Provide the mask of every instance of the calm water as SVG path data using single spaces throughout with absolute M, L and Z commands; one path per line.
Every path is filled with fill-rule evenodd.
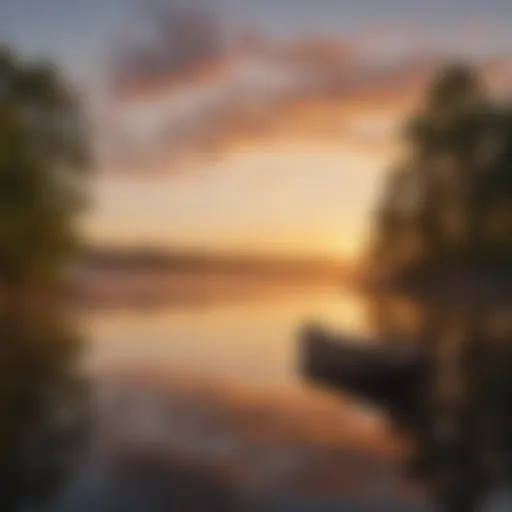
M 81 358 L 90 386 L 75 378 L 74 363 L 66 359 L 43 374 L 47 381 L 20 374 L 20 383 L 35 382 L 32 391 L 36 396 L 49 384 L 56 397 L 41 419 L 40 449 L 77 469 L 72 479 L 58 478 L 63 484 L 55 510 L 59 512 L 101 511 L 162 512 L 170 510 L 234 511 L 258 502 L 251 510 L 300 510 L 303 504 L 317 511 L 320 504 L 330 503 L 327 510 L 391 510 L 421 506 L 427 498 L 445 506 L 445 511 L 476 510 L 495 484 L 512 477 L 512 301 L 497 293 L 434 297 L 365 297 L 334 287 L 275 287 L 275 283 L 210 280 L 207 287 L 200 279 L 184 277 L 163 295 L 173 301 L 164 307 L 154 308 L 153 289 L 144 282 L 144 296 L 115 287 L 103 306 L 79 310 L 79 330 L 84 343 Z M 329 351 L 330 380 L 339 386 L 336 392 L 312 384 L 299 373 L 298 336 L 300 329 L 311 321 L 333 330 L 356 335 L 359 343 L 378 338 L 386 343 L 373 352 L 344 347 Z M 35 345 L 50 350 L 39 355 L 52 363 L 63 347 L 46 342 Z M 15 344 L 12 359 L 33 361 L 34 354 Z M 348 388 L 360 393 L 357 398 L 341 391 Z M 40 328 L 29 330 L 39 341 Z M 44 314 L 36 318 L 47 325 Z
M 347 503 L 359 504 L 352 510 L 379 510 L 379 504 L 411 510 L 425 502 L 425 494 L 454 510 L 471 510 L 487 484 L 508 473 L 511 424 L 512 302 L 492 297 L 485 301 L 470 298 L 423 300 L 401 297 L 365 297 L 338 287 L 299 289 L 240 294 L 231 298 L 224 293 L 216 300 L 210 288 L 207 301 L 174 302 L 172 306 L 149 309 L 108 308 L 82 311 L 81 321 L 87 341 L 83 361 L 99 391 L 97 443 L 98 467 L 110 467 L 92 494 L 100 498 L 114 495 L 109 478 L 118 478 L 116 467 L 121 453 L 121 468 L 132 467 L 135 483 L 125 484 L 148 490 L 140 473 L 147 464 L 155 471 L 155 458 L 164 460 L 164 484 L 159 489 L 151 478 L 148 492 L 162 497 L 177 474 L 194 488 L 199 468 L 212 475 L 224 475 L 234 493 L 260 497 L 274 504 L 289 499 L 297 503 L 337 503 L 332 510 L 342 510 Z M 309 321 L 343 333 L 353 333 L 359 340 L 416 341 L 411 352 L 398 347 L 398 353 L 419 353 L 427 372 L 419 371 L 421 386 L 410 380 L 390 397 L 410 389 L 415 400 L 404 409 L 385 404 L 386 413 L 375 406 L 370 383 L 366 400 L 315 386 L 300 375 L 298 360 L 298 332 Z M 384 389 L 400 370 L 393 369 L 382 382 L 373 378 L 380 370 L 375 366 L 364 382 L 380 382 Z M 175 465 L 176 460 L 185 461 L 194 469 L 185 476 Z M 406 462 L 422 481 L 407 478 L 404 471 Z
M 340 504 L 370 501 L 371 510 L 382 501 L 395 503 L 406 499 L 406 491 L 393 459 L 396 451 L 380 414 L 355 400 L 327 393 L 309 384 L 299 375 L 297 356 L 299 329 L 308 321 L 320 322 L 331 328 L 360 334 L 368 333 L 370 324 L 366 304 L 362 297 L 331 287 L 318 287 L 287 293 L 262 295 L 199 305 L 177 305 L 151 310 L 98 310 L 82 312 L 81 321 L 87 341 L 83 361 L 96 385 L 98 404 L 94 469 L 73 486 L 67 503 L 80 503 L 86 491 L 97 510 L 128 492 L 115 490 L 111 480 L 126 482 L 126 477 L 117 476 L 117 460 L 129 454 L 122 464 L 123 472 L 129 466 L 138 476 L 126 486 L 161 497 L 173 486 L 174 461 L 189 461 L 193 473 L 177 471 L 193 489 L 199 472 L 212 472 L 216 479 L 225 473 L 230 491 L 265 501 L 257 510 L 267 510 L 272 504 L 290 500 L 298 505 L 281 510 L 299 510 L 299 505 L 333 502 L 336 511 Z M 149 457 L 154 462 L 155 452 L 167 468 L 164 487 L 155 489 L 153 478 L 147 487 L 139 473 Z M 199 493 L 204 493 L 203 484 L 199 483 Z
M 322 290 L 304 290 L 285 295 L 262 297 L 202 306 L 173 306 L 150 311 L 115 311 L 110 310 L 87 312 L 83 320 L 87 339 L 86 364 L 93 371 L 108 371 L 116 368 L 174 370 L 262 386 L 303 385 L 297 371 L 297 333 L 306 321 L 314 320 L 335 329 L 365 334 L 369 329 L 365 301 L 361 297 L 347 291 L 326 288 Z

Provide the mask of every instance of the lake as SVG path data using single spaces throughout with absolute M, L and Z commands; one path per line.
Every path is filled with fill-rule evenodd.
M 282 292 L 276 297 L 243 298 L 232 302 L 227 300 L 216 303 L 176 305 L 149 310 L 103 310 L 87 312 L 83 321 L 85 336 L 88 341 L 86 359 L 87 367 L 95 372 L 118 367 L 149 367 L 169 370 L 173 369 L 260 386 L 303 386 L 303 379 L 297 372 L 297 339 L 300 328 L 308 321 L 320 322 L 334 329 L 363 333 L 369 330 L 364 298 L 349 292 L 326 287 L 324 289 L 296 290 L 288 294 Z
M 357 504 L 360 510 L 379 510 L 382 502 L 415 509 L 419 504 L 418 491 L 405 484 L 399 472 L 400 439 L 394 435 L 380 412 L 355 399 L 314 386 L 298 372 L 298 332 L 306 322 L 322 323 L 332 329 L 370 337 L 373 329 L 365 297 L 326 283 L 320 286 L 296 286 L 231 297 L 223 291 L 218 300 L 191 300 L 148 308 L 86 308 L 78 315 L 86 342 L 82 363 L 93 384 L 96 415 L 92 461 L 66 494 L 61 510 L 77 510 L 86 493 L 95 510 L 110 510 L 112 503 L 128 499 L 133 511 L 141 501 L 145 504 L 141 510 L 161 510 L 157 506 L 144 508 L 157 495 L 157 502 L 168 503 L 176 476 L 192 491 L 183 498 L 189 510 L 245 510 L 250 502 L 254 510 L 299 510 L 326 504 L 326 510 Z M 207 508 L 186 501 L 210 488 L 211 480 L 243 507 L 225 508 L 219 504 L 223 501 L 214 493 Z M 143 477 L 146 471 L 163 473 L 164 479 Z M 219 505 L 211 509 L 212 501 Z

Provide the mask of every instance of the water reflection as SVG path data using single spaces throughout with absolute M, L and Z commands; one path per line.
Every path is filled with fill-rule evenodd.
M 415 431 L 417 450 L 414 463 L 418 473 L 426 478 L 434 496 L 450 510 L 466 510 L 479 508 L 479 501 L 490 487 L 510 477 L 512 430 L 512 348 L 510 342 L 512 331 L 512 302 L 508 300 L 460 299 L 449 302 L 424 305 L 424 323 L 418 337 L 425 346 L 427 367 L 425 383 L 420 399 L 421 407 Z
M 392 296 L 366 297 L 328 292 L 322 294 L 214 305 L 204 308 L 172 308 L 151 312 L 85 312 L 88 345 L 86 363 L 100 389 L 96 447 L 112 478 L 121 480 L 132 491 L 138 489 L 167 502 L 177 496 L 173 482 L 189 479 L 191 500 L 202 481 L 222 475 L 221 488 L 245 502 L 251 495 L 267 500 L 265 506 L 281 497 L 320 501 L 330 496 L 341 506 L 350 495 L 354 503 L 361 503 L 365 496 L 373 496 L 372 503 L 405 501 L 411 507 L 419 501 L 407 494 L 416 482 L 449 511 L 478 509 L 487 490 L 506 481 L 510 470 L 512 439 L 512 349 L 508 340 L 512 334 L 511 301 L 503 297 L 418 297 Z M 371 358 L 348 367 L 347 352 L 330 358 L 337 392 L 329 395 L 303 378 L 297 359 L 297 327 L 310 317 L 358 342 L 349 353 Z M 96 495 L 125 495 L 105 479 Z M 397 478 L 392 468 L 398 453 L 409 478 Z M 395 429 L 391 432 L 385 428 L 379 409 L 385 409 Z M 75 488 L 71 503 L 83 500 L 83 493 Z M 366 405 L 378 405 L 376 412 Z
M 304 320 L 311 316 L 335 328 L 361 333 L 369 326 L 364 301 L 351 294 L 342 294 L 332 288 L 228 304 L 221 302 L 204 308 L 172 307 L 150 312 L 118 311 L 85 311 L 83 321 L 89 342 L 85 363 L 98 385 L 97 453 L 107 477 L 93 488 L 88 509 L 101 510 L 101 503 L 115 503 L 127 490 L 153 496 L 163 503 L 171 503 L 178 496 L 186 510 L 214 510 L 215 497 L 210 498 L 209 506 L 192 509 L 193 497 L 203 491 L 202 477 L 216 482 L 222 476 L 221 487 L 240 504 L 233 510 L 246 510 L 249 503 L 259 502 L 250 510 L 269 510 L 277 503 L 275 510 L 299 510 L 308 506 L 314 510 L 323 502 L 331 502 L 334 511 L 360 503 L 355 509 L 370 510 L 382 501 L 391 504 L 412 502 L 393 464 L 397 447 L 383 427 L 380 415 L 353 401 L 328 393 L 307 383 L 300 374 L 297 362 L 297 328 Z M 83 502 L 85 485 L 78 484 L 66 503 Z M 148 510 L 149 497 L 139 509 L 132 501 L 133 510 Z M 152 481 L 144 476 L 156 472 L 161 476 Z M 123 482 L 123 492 L 111 483 Z M 83 510 L 68 507 L 63 510 Z
M 107 373 L 118 367 L 133 367 L 165 370 L 172 374 L 177 371 L 205 375 L 210 377 L 259 386 L 293 386 L 304 384 L 296 362 L 297 342 L 296 335 L 298 326 L 307 318 L 314 317 L 330 326 L 361 333 L 367 324 L 364 301 L 351 294 L 340 294 L 338 290 L 327 288 L 320 290 L 311 290 L 275 297 L 270 292 L 266 297 L 227 303 L 220 301 L 200 307 L 174 306 L 152 311 L 114 311 L 88 310 L 83 313 L 82 323 L 88 343 L 85 363 L 92 373 Z
M 7 512 L 25 509 L 29 506 L 45 503 L 51 499 L 76 463 L 86 435 L 87 405 L 85 381 L 78 376 L 76 364 L 79 345 L 72 329 L 66 325 L 62 315 L 54 301 L 44 297 L 11 297 L 2 304 L 0 311 L 0 334 L 3 342 L 0 358 L 0 478 L 0 509 Z
M 421 297 L 375 297 L 368 301 L 368 310 L 378 344 L 370 348 L 361 349 L 349 345 L 343 337 L 340 343 L 322 344 L 321 333 L 309 334 L 309 339 L 316 335 L 319 352 L 311 351 L 308 371 L 316 378 L 384 407 L 388 412 L 393 424 L 410 440 L 406 467 L 411 476 L 423 482 L 433 500 L 450 512 L 480 510 L 484 500 L 495 487 L 509 485 L 512 466 L 512 300 L 502 295 L 469 294 L 469 296 Z

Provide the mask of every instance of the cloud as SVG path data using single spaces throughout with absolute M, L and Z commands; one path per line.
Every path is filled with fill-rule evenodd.
M 213 11 L 202 6 L 174 2 L 167 5 L 154 4 L 145 11 L 145 15 L 130 27 L 126 34 L 121 37 L 112 53 L 110 73 L 110 84 L 114 93 L 123 99 L 144 98 L 189 80 L 196 81 L 204 77 L 216 75 L 227 61 L 229 45 L 224 36 L 219 20 Z
M 180 172 L 198 160 L 213 159 L 246 145 L 270 145 L 290 141 L 327 141 L 364 148 L 368 151 L 388 151 L 401 119 L 415 104 L 443 61 L 443 56 L 411 52 L 392 59 L 375 58 L 374 54 L 360 49 L 357 40 L 349 41 L 320 37 L 273 38 L 254 29 L 241 31 L 207 9 L 173 4 L 155 11 L 128 34 L 111 70 L 110 80 L 112 97 L 116 105 L 117 127 L 113 134 L 118 145 L 112 144 L 114 159 L 121 170 Z M 503 92 L 511 82 L 512 63 L 506 59 L 486 59 L 481 64 L 492 85 Z

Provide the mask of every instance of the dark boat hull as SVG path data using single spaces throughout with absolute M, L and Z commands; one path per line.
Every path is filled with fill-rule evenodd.
M 411 345 L 390 345 L 364 342 L 353 337 L 332 334 L 318 327 L 309 327 L 302 332 L 300 338 L 300 371 L 304 377 L 317 383 L 340 391 L 347 392 L 371 403 L 406 413 L 412 411 L 417 404 L 425 363 L 419 347 Z

